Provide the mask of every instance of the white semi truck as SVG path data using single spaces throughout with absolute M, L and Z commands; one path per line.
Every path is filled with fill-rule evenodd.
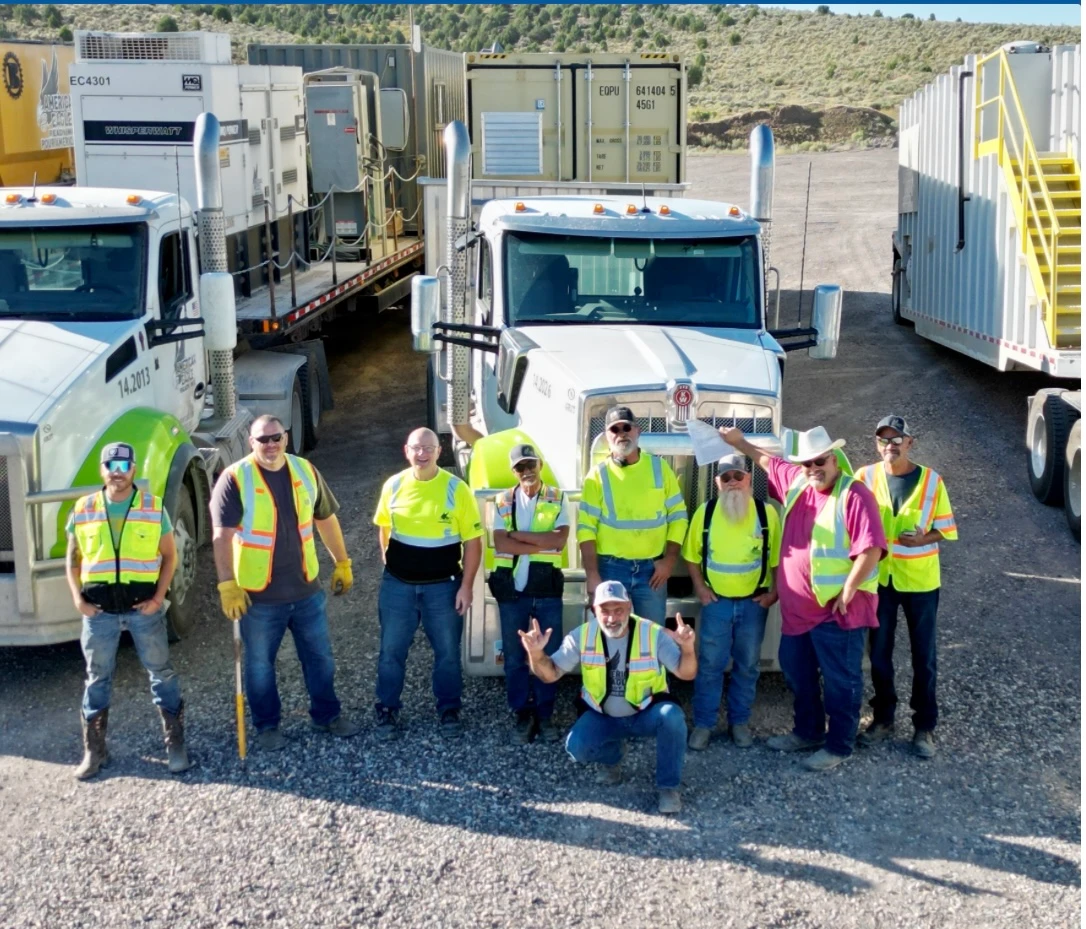
M 432 427 L 449 437 L 456 461 L 493 526 L 492 498 L 512 481 L 507 452 L 513 442 L 533 441 L 545 460 L 544 478 L 578 500 L 584 474 L 607 453 L 602 423 L 606 409 L 617 402 L 631 406 L 642 428 L 641 448 L 666 458 L 680 479 L 690 512 L 711 493 L 714 467 L 696 465 L 688 423 L 695 418 L 711 425 L 737 424 L 754 441 L 773 448 L 782 432 L 781 387 L 785 351 L 806 347 L 815 358 L 834 358 L 840 326 L 841 290 L 829 284 L 815 288 L 812 325 L 774 332 L 767 325 L 775 302 L 767 284 L 763 230 L 772 217 L 773 144 L 769 127 L 759 126 L 752 135 L 751 209 L 669 195 L 660 198 L 629 187 L 610 193 L 557 184 L 550 196 L 528 196 L 511 184 L 500 194 L 481 186 L 482 199 L 474 199 L 466 127 L 454 122 L 445 130 L 448 182 L 443 190 L 424 185 L 438 216 L 426 215 L 427 252 L 446 256 L 436 275 L 418 276 L 413 283 L 412 326 L 416 349 L 430 353 Z M 504 649 L 497 610 L 480 573 L 465 630 L 462 661 L 469 675 L 500 675 Z M 565 628 L 583 621 L 586 595 L 573 527 L 566 552 Z M 669 583 L 668 612 L 696 619 L 700 611 L 687 576 Z M 772 616 L 762 655 L 762 667 L 775 668 L 780 614 Z
M 899 223 L 893 237 L 892 311 L 895 322 L 914 325 L 916 333 L 1004 371 L 1040 371 L 1057 381 L 1027 399 L 1026 457 L 1031 488 L 1041 503 L 1064 506 L 1070 531 L 1079 539 L 1081 507 L 1080 465 L 1082 232 L 1080 45 L 1048 47 L 1027 41 L 1009 43 L 987 56 L 972 56 L 905 101 L 901 108 L 899 155 Z

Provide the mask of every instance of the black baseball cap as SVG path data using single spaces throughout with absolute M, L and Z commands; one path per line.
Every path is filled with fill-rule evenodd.
M 636 425 L 636 419 L 631 409 L 626 406 L 615 406 L 608 410 L 605 417 L 605 429 L 616 423 L 628 423 L 632 425 Z
M 884 428 L 891 428 L 903 436 L 911 437 L 912 434 L 905 419 L 899 415 L 891 414 L 884 417 L 878 424 L 876 428 L 876 435 Z
M 133 447 L 125 443 L 112 443 L 105 446 L 102 450 L 100 457 L 100 463 L 104 464 L 113 460 L 135 462 L 135 456 Z

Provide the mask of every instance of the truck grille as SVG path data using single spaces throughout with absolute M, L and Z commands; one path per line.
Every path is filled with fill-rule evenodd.
M 10 573 L 14 567 L 14 541 L 12 516 L 9 499 L 8 461 L 6 457 L 0 456 L 0 573 Z

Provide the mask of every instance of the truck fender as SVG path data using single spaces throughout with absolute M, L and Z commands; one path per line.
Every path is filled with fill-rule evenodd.
M 235 361 L 235 380 L 240 404 L 250 410 L 254 416 L 267 415 L 275 416 L 288 430 L 293 429 L 291 403 L 293 385 L 299 370 L 307 363 L 308 355 L 274 351 L 251 350 L 239 356 Z
M 196 496 L 193 501 L 199 542 L 203 544 L 210 539 L 210 525 L 207 504 L 210 494 L 210 481 L 204 469 L 202 456 L 194 445 L 190 443 L 178 447 L 169 468 L 163 500 L 163 506 L 172 517 L 176 514 L 180 496 L 184 489 L 186 474 L 192 473 Z
M 322 411 L 328 411 L 334 409 L 334 404 L 324 343 L 322 339 L 314 339 L 278 346 L 271 347 L 261 350 L 285 354 L 303 355 L 308 359 L 311 368 L 315 369 L 319 377 L 321 406 Z

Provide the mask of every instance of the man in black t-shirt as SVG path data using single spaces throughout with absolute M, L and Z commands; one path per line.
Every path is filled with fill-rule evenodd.
M 326 597 L 318 580 L 319 566 L 313 528 L 337 561 L 331 584 L 335 594 L 345 593 L 353 583 L 351 564 L 337 517 L 338 504 L 320 474 L 307 460 L 285 453 L 286 432 L 277 418 L 261 415 L 250 429 L 251 455 L 227 469 L 216 482 L 210 506 L 214 530 L 214 550 L 223 610 L 229 619 L 239 622 L 244 645 L 245 687 L 259 745 L 266 750 L 279 750 L 287 744 L 279 729 L 281 710 L 275 675 L 276 656 L 287 629 L 291 631 L 310 698 L 310 712 L 313 727 L 345 738 L 357 734 L 359 726 L 343 717 L 334 688 L 334 666 L 325 607 Z

